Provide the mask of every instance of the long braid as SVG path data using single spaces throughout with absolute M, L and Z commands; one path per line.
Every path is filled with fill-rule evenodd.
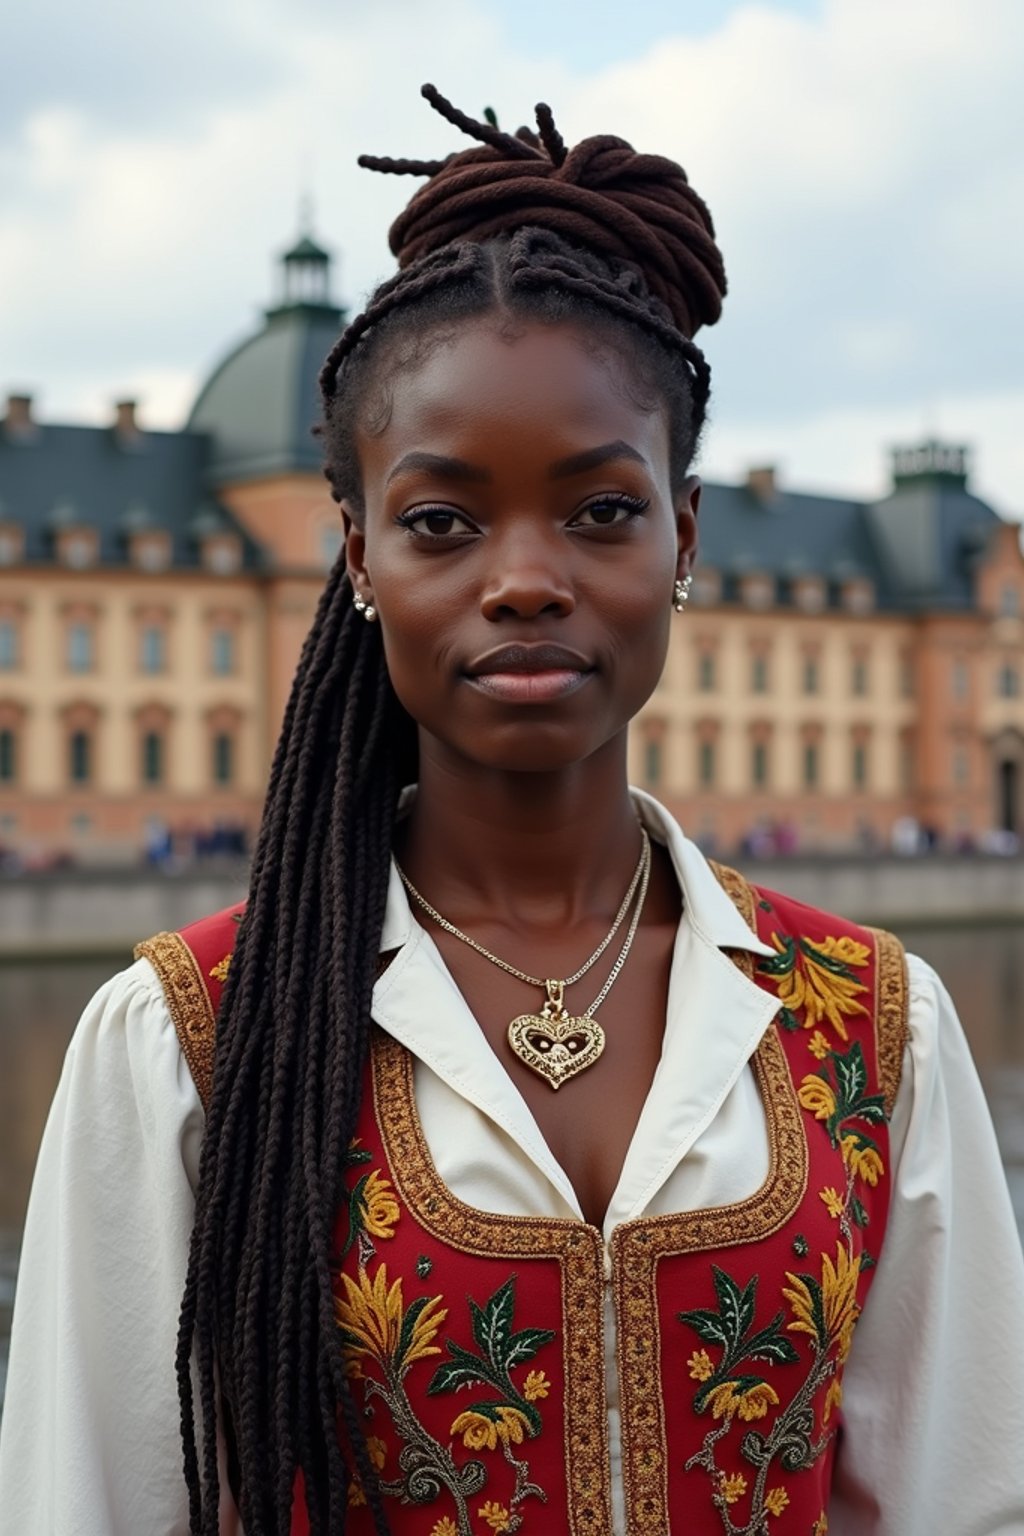
M 327 581 L 298 666 L 271 771 L 249 893 L 218 1016 L 216 1052 L 177 1348 L 184 1466 L 193 1536 L 218 1536 L 218 1425 L 230 1434 L 240 1510 L 248 1536 L 287 1536 L 300 1475 L 312 1536 L 342 1534 L 354 1476 L 379 1536 L 390 1528 L 338 1341 L 332 1273 L 334 1225 L 359 1109 L 399 793 L 416 775 L 415 727 L 400 707 L 388 680 L 380 634 L 355 612 L 342 557 Z M 709 213 L 679 166 L 604 135 L 568 149 L 546 104 L 537 107 L 537 127 L 504 134 L 494 122 L 475 122 L 430 86 L 423 90 L 432 107 L 477 143 L 442 160 L 362 158 L 373 170 L 428 177 L 390 232 L 399 267 L 339 339 L 321 369 L 325 471 L 334 499 L 363 516 L 354 424 L 373 390 L 386 397 L 397 376 L 454 323 L 493 312 L 572 322 L 617 347 L 635 375 L 637 401 L 668 408 L 673 480 L 688 467 L 706 414 L 711 371 L 691 336 L 718 316 L 726 280 Z

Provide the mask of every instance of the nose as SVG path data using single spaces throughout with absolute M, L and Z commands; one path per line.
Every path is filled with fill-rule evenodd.
M 486 580 L 481 600 L 481 612 L 492 623 L 511 618 L 534 619 L 541 616 L 565 617 L 574 611 L 576 603 L 565 550 L 525 533 L 517 538 L 502 540 L 494 550 L 494 564 Z

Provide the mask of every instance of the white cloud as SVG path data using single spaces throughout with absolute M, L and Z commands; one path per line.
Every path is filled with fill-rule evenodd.
M 765 3 L 742 6 L 704 38 L 666 37 L 639 59 L 580 78 L 566 63 L 513 50 L 481 0 L 383 0 L 375 6 L 224 0 L 203 57 L 203 77 L 231 71 L 233 47 L 246 66 L 229 95 L 191 90 L 177 117 L 168 104 L 139 128 L 135 111 L 117 112 L 118 68 L 108 56 L 102 113 L 78 95 L 28 113 L 0 151 L 0 330 L 5 336 L 0 385 L 37 388 L 47 416 L 106 416 L 113 395 L 140 392 L 147 420 L 170 425 L 201 376 L 246 329 L 271 295 L 271 256 L 293 236 L 300 193 L 313 182 L 319 235 L 340 253 L 342 295 L 353 304 L 390 268 L 385 229 L 416 183 L 359 171 L 356 153 L 444 154 L 461 140 L 417 95 L 428 77 L 472 113 L 491 103 L 506 125 L 521 121 L 539 96 L 552 100 L 567 137 L 609 129 L 681 160 L 713 207 L 732 283 L 723 324 L 702 338 L 716 371 L 716 405 L 707 463 L 785 457 L 790 482 L 854 489 L 876 482 L 884 444 L 919 433 L 938 409 L 944 433 L 976 441 L 979 479 L 999 505 L 1024 510 L 1024 469 L 1016 446 L 1024 388 L 1024 289 L 1019 254 L 1024 238 L 1024 143 L 1018 127 L 1018 81 L 1024 77 L 1024 5 L 1012 0 L 828 0 L 819 17 L 799 17 Z

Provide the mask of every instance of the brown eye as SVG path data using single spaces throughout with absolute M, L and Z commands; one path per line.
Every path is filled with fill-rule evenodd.
M 607 527 L 622 525 L 643 514 L 650 504 L 647 500 L 624 495 L 618 495 L 595 500 L 584 507 L 570 526 L 583 527 Z
M 476 530 L 466 517 L 445 507 L 418 507 L 398 515 L 397 522 L 413 535 L 425 541 L 433 539 L 439 540 L 473 534 Z

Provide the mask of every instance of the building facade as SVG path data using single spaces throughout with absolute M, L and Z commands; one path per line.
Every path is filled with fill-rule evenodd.
M 182 432 L 145 431 L 130 400 L 119 403 L 107 428 L 41 423 L 26 395 L 10 395 L 0 430 L 0 845 L 26 858 L 131 859 L 172 831 L 186 837 L 220 827 L 254 835 L 267 771 L 298 655 L 342 533 L 313 439 L 317 371 L 346 317 L 330 296 L 329 255 L 306 236 L 281 259 L 281 293 L 256 332 L 232 350 L 203 387 Z M 701 556 L 688 611 L 676 621 L 665 675 L 631 736 L 631 775 L 669 802 L 693 834 L 723 851 L 766 829 L 785 846 L 840 847 L 884 841 L 910 818 L 948 841 L 1024 831 L 1024 571 L 1018 530 L 970 493 L 964 450 L 932 443 L 894 455 L 892 494 L 872 504 L 783 492 L 769 469 L 753 471 L 744 486 L 705 485 L 701 507 Z

